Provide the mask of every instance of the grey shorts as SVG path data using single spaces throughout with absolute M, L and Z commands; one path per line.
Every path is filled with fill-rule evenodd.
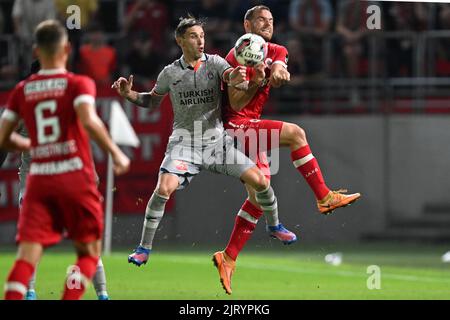
M 235 147 L 233 138 L 226 134 L 222 138 L 224 139 L 219 139 L 216 144 L 210 146 L 194 149 L 194 148 L 174 143 L 169 144 L 165 156 L 160 167 L 160 174 L 165 173 L 170 173 L 178 176 L 179 181 L 179 185 L 178 189 L 183 189 L 188 185 L 195 175 L 199 174 L 201 170 L 206 170 L 211 172 L 235 177 L 239 179 L 248 169 L 255 167 L 255 163 Z

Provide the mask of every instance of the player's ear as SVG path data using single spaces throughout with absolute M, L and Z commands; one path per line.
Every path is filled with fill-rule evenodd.
M 64 46 L 64 52 L 69 55 L 70 55 L 70 54 L 72 50 L 72 48 L 71 43 L 67 41 Z
M 244 29 L 246 33 L 250 33 L 251 31 L 251 22 L 248 20 L 244 20 Z
M 175 38 L 177 45 L 181 47 L 182 45 L 182 37 L 177 37 Z

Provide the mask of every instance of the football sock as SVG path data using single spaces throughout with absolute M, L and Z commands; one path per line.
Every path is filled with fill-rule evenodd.
M 34 271 L 34 266 L 28 262 L 23 260 L 16 260 L 14 265 L 10 272 L 5 285 L 5 300 L 22 300 L 27 290 L 27 286 L 30 278 Z
M 75 268 L 72 268 L 73 272 L 69 274 L 66 280 L 62 300 L 77 300 L 81 299 L 82 295 L 84 294 L 85 290 L 93 276 L 97 268 L 98 258 L 99 257 L 95 257 L 86 255 L 84 256 L 79 256 Z
M 147 249 L 151 249 L 153 240 L 157 229 L 160 222 L 164 214 L 165 205 L 169 198 L 162 196 L 155 192 L 154 192 L 147 205 L 142 233 L 141 241 L 140 245 Z
M 258 221 L 262 214 L 261 210 L 255 206 L 247 199 L 244 203 L 236 217 L 234 227 L 229 241 L 225 250 L 226 254 L 234 260 L 236 260 L 238 255 L 242 250 L 247 241 L 249 240 L 255 228 Z
M 97 265 L 96 271 L 93 278 L 93 283 L 97 296 L 108 296 L 107 292 L 106 283 L 106 277 L 104 267 L 101 259 L 99 259 Z
M 277 200 L 274 194 L 273 188 L 269 185 L 269 186 L 265 191 L 256 192 L 256 200 L 261 208 L 263 212 L 268 226 L 276 226 L 279 224 L 278 215 Z
M 316 196 L 317 200 L 321 200 L 325 198 L 328 194 L 330 190 L 325 183 L 318 163 L 311 151 L 309 145 L 304 146 L 298 149 L 299 150 L 292 151 L 291 156 L 294 165 L 297 169 L 304 177 Z

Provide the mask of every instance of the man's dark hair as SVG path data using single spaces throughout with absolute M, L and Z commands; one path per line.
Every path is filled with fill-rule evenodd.
M 204 27 L 205 23 L 204 21 L 200 19 L 196 19 L 195 17 L 188 13 L 188 17 L 184 18 L 180 18 L 180 21 L 178 25 L 175 30 L 175 37 L 183 37 L 187 29 L 196 26 Z
M 270 12 L 270 8 L 264 5 L 258 5 L 253 7 L 247 11 L 244 17 L 245 20 L 251 20 L 253 19 L 255 14 L 260 11 L 262 10 L 266 10 Z
M 68 37 L 67 31 L 63 25 L 59 21 L 55 20 L 47 20 L 42 22 L 36 27 L 35 36 L 35 41 L 37 46 L 48 54 L 52 55 L 56 53 L 59 45 L 64 39 Z

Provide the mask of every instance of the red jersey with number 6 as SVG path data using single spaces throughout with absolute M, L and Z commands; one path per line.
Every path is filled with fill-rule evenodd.
M 56 70 L 43 70 L 31 76 L 17 85 L 10 96 L 7 107 L 10 116 L 22 118 L 28 131 L 32 146 L 31 152 L 32 162 L 30 168 L 30 175 L 57 175 L 72 172 L 83 171 L 94 177 L 94 169 L 88 136 L 77 116 L 76 109 L 81 103 L 95 104 L 96 89 L 95 84 L 90 78 L 74 74 L 62 69 Z
M 13 120 L 18 117 L 22 118 L 28 131 L 32 146 L 30 153 L 32 158 L 19 217 L 16 241 L 21 242 L 35 242 L 47 246 L 53 245 L 60 241 L 65 231 L 69 238 L 82 243 L 87 243 L 101 239 L 103 231 L 103 212 L 101 204 L 101 196 L 96 186 L 93 163 L 88 135 L 78 117 L 75 109 L 83 103 L 94 104 L 96 92 L 95 84 L 90 78 L 70 73 L 63 69 L 59 70 L 43 70 L 18 84 L 11 94 L 5 115 Z
M 288 57 L 288 50 L 283 46 L 268 42 L 267 45 L 267 55 L 265 59 L 265 62 L 268 67 L 266 69 L 266 79 L 262 87 L 258 89 L 252 100 L 239 112 L 232 109 L 229 102 L 228 96 L 226 94 L 225 106 L 223 114 L 224 122 L 225 122 L 236 117 L 241 117 L 255 119 L 259 119 L 261 116 L 263 107 L 269 97 L 270 86 L 267 81 L 270 77 L 270 69 L 275 62 L 287 67 Z M 234 48 L 232 48 L 226 57 L 226 59 L 231 66 L 235 68 L 240 65 L 239 64 L 234 56 Z M 255 70 L 251 67 L 247 67 L 247 80 L 249 80 L 253 77 Z

